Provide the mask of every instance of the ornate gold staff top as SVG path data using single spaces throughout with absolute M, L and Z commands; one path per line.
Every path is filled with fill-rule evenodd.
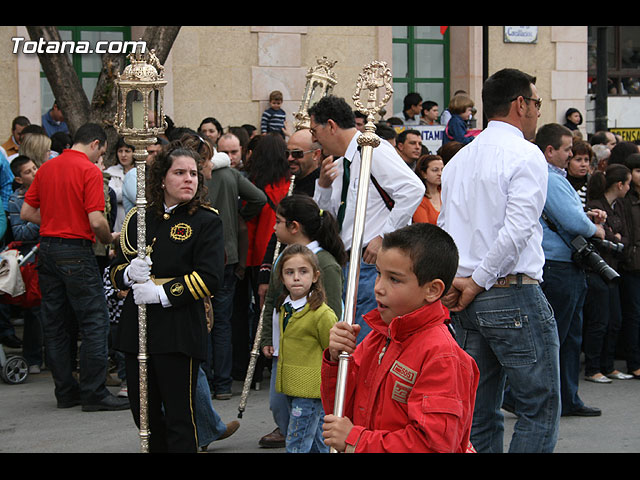
M 355 216 L 345 297 L 344 316 L 343 320 L 352 325 L 355 315 L 358 283 L 360 268 L 369 183 L 373 150 L 380 143 L 380 139 L 375 133 L 374 117 L 385 105 L 393 94 L 392 85 L 392 73 L 384 61 L 374 61 L 364 67 L 356 82 L 356 90 L 352 98 L 357 109 L 368 117 L 364 133 L 358 137 L 357 141 L 361 149 L 361 160 L 355 212 Z M 349 365 L 350 355 L 345 352 L 341 352 L 339 359 L 335 400 L 334 405 L 334 416 L 343 417 L 347 374 Z M 361 103 L 360 96 L 363 89 L 369 90 L 366 107 Z M 385 88 L 385 94 L 380 102 L 376 103 L 379 88 Z M 335 453 L 333 447 L 330 452 Z
M 306 76 L 307 80 L 306 87 L 299 110 L 294 116 L 295 120 L 294 125 L 295 129 L 310 128 L 310 118 L 308 113 L 308 109 L 321 98 L 329 94 L 337 83 L 336 77 L 332 69 L 338 61 L 331 61 L 325 56 L 316 59 L 317 66 L 309 68 Z
M 136 200 L 137 212 L 137 242 L 138 258 L 144 258 L 149 252 L 146 246 L 146 201 L 145 188 L 146 177 L 145 164 L 148 154 L 146 147 L 155 143 L 159 134 L 163 133 L 166 126 L 163 110 L 163 89 L 167 82 L 163 79 L 164 69 L 155 54 L 155 50 L 150 50 L 146 55 L 136 52 L 128 55 L 130 63 L 116 79 L 116 92 L 118 104 L 114 126 L 120 135 L 124 136 L 125 142 L 135 147 L 133 154 L 136 166 L 137 188 Z M 141 451 L 146 454 L 149 450 L 148 407 L 147 350 L 147 328 L 146 305 L 138 305 L 139 343 L 140 418 L 140 433 Z

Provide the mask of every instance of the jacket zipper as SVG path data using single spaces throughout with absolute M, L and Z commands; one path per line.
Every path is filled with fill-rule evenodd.
M 389 335 L 387 337 L 386 342 L 381 351 L 379 355 L 378 363 L 380 366 L 383 357 L 386 352 L 388 346 L 389 346 L 391 338 L 389 333 Z

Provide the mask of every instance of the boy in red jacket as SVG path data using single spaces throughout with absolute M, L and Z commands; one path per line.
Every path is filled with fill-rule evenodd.
M 443 230 L 434 225 L 421 223 L 402 228 L 385 236 L 376 261 L 378 273 L 374 290 L 379 307 L 363 317 L 373 330 L 356 348 L 356 339 L 360 326 L 339 321 L 331 330 L 329 347 L 323 354 L 321 394 L 326 415 L 323 428 L 325 443 L 340 452 L 450 452 L 461 453 L 473 451 L 469 438 L 479 372 L 474 360 L 459 347 L 445 324 L 447 317 L 439 298 L 449 289 L 458 265 L 458 251 L 453 239 Z M 333 415 L 339 354 L 344 351 L 350 354 L 342 418 Z

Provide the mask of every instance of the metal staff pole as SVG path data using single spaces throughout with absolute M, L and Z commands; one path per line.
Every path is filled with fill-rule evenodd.
M 167 83 L 163 77 L 164 69 L 152 49 L 145 55 L 137 51 L 127 55 L 131 63 L 117 76 L 116 87 L 117 109 L 114 126 L 120 135 L 124 136 L 126 142 L 135 147 L 134 154 L 137 182 L 136 192 L 137 222 L 137 257 L 143 259 L 151 250 L 146 245 L 146 161 L 148 154 L 146 147 L 155 143 L 158 135 L 164 132 L 166 125 L 163 110 L 163 90 Z M 138 305 L 139 377 L 140 401 L 139 434 L 142 453 L 148 453 L 150 435 L 148 417 L 147 328 L 146 304 Z
M 318 99 L 329 94 L 337 83 L 335 75 L 331 69 L 338 62 L 329 60 L 325 57 L 316 59 L 317 66 L 310 67 L 306 75 L 307 81 L 305 90 L 299 111 L 294 115 L 295 119 L 295 129 L 298 130 L 306 128 L 310 128 L 308 110 L 314 99 Z M 255 336 L 249 365 L 245 379 L 238 409 L 238 418 L 242 418 L 245 408 L 259 352 L 259 346 L 261 338 L 263 326 L 264 308 L 263 304 L 260 314 Z M 275 250 L 272 265 L 275 263 L 279 254 L 280 244 L 278 240 Z M 290 196 L 294 188 L 295 176 L 293 176 L 290 185 L 288 194 Z
M 357 299 L 357 295 L 364 230 L 373 150 L 380 144 L 380 139 L 375 133 L 374 117 L 385 105 L 393 93 L 391 82 L 391 71 L 384 62 L 375 61 L 365 66 L 356 83 L 356 90 L 353 96 L 354 104 L 359 111 L 367 116 L 367 122 L 364 133 L 358 137 L 357 143 L 361 148 L 361 158 L 359 180 L 358 184 L 350 259 L 345 296 L 344 321 L 351 325 L 354 321 Z M 336 390 L 334 405 L 334 416 L 343 417 L 347 378 L 350 356 L 347 352 L 341 352 L 339 357 Z M 366 108 L 360 101 L 360 95 L 363 88 L 369 91 Z M 380 102 L 376 104 L 378 88 L 385 88 L 385 95 Z M 330 452 L 337 453 L 333 447 Z
M 243 413 L 246 407 L 247 400 L 257 361 L 260 353 L 259 349 L 262 333 L 265 309 L 265 305 L 263 304 L 260 314 L 258 324 L 256 330 L 253 347 L 250 356 L 250 360 L 242 391 L 241 398 L 238 408 L 238 418 L 242 418 Z M 277 241 L 274 252 L 272 263 L 274 266 L 278 257 L 281 245 L 281 241 Z M 290 196 L 293 190 L 295 181 L 295 176 L 292 176 L 287 196 Z

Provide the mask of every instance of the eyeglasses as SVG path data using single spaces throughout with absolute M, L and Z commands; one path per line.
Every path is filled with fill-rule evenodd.
M 295 159 L 301 159 L 307 153 L 313 152 L 314 150 L 303 151 L 301 150 L 287 150 L 289 149 L 285 150 L 285 154 L 288 159 L 289 155 Z
M 542 99 L 543 98 L 534 98 L 526 97 L 522 96 L 523 99 L 527 101 L 534 101 L 536 109 L 539 110 L 541 109 Z M 514 98 L 509 101 L 512 102 L 518 99 L 521 96 L 518 96 Z

